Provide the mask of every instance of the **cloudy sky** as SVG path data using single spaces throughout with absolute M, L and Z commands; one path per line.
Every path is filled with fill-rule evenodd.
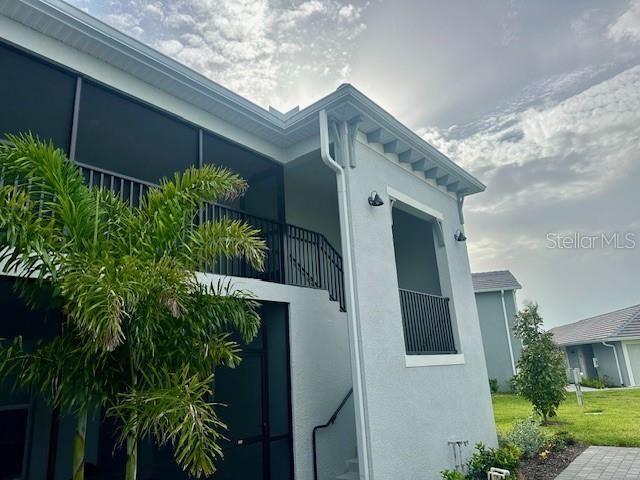
M 352 83 L 487 184 L 486 192 L 467 199 L 466 208 L 468 241 L 473 271 L 510 268 L 525 287 L 518 300 L 537 300 L 549 327 L 640 302 L 640 0 L 436 1 L 371 0 L 351 3 L 347 0 L 72 0 L 72 3 L 265 107 L 271 104 L 284 112 L 295 105 L 305 106 L 345 82 Z M 575 239 L 574 234 L 581 235 L 582 248 L 548 248 Z

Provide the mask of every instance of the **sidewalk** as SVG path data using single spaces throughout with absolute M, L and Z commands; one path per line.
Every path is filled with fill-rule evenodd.
M 592 446 L 588 448 L 565 469 L 555 480 L 636 480 L 640 479 L 640 448 Z

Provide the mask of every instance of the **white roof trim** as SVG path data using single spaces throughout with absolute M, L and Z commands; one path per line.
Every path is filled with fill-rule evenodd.
M 128 73 L 177 97 L 190 102 L 228 122 L 282 147 L 288 147 L 310 136 L 310 132 L 317 134 L 318 112 L 324 109 L 337 120 L 349 120 L 359 114 L 399 146 L 399 154 L 425 161 L 437 168 L 438 176 L 449 191 L 467 195 L 483 191 L 485 187 L 482 183 L 431 145 L 354 87 L 346 84 L 304 109 L 283 114 L 267 110 L 172 59 L 61 0 L 14 0 L 0 3 L 0 13 L 30 28 L 86 53 L 101 52 L 92 55 L 127 72 L 125 65 L 135 61 L 137 71 Z M 215 113 L 207 109 L 199 100 L 214 101 L 217 107 Z

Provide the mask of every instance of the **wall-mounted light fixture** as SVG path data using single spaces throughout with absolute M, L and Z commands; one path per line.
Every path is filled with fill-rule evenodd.
M 454 234 L 454 239 L 459 242 L 463 242 L 467 240 L 467 238 L 465 234 L 460 230 L 456 230 L 456 231 Z
M 384 205 L 384 202 L 377 192 L 374 189 L 374 192 L 373 190 L 368 198 L 368 202 L 370 206 L 376 207 Z

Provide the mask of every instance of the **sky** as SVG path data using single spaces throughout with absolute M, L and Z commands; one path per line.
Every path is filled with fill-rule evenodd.
M 525 288 L 518 293 L 519 302 L 537 301 L 548 328 L 640 302 L 640 0 L 539 0 L 485 1 L 371 0 L 360 2 L 341 0 L 69 0 L 73 4 L 266 108 L 273 106 L 284 112 L 297 105 L 304 107 L 348 81 L 485 183 L 488 190 L 465 201 L 467 239 L 472 271 L 510 269 Z

